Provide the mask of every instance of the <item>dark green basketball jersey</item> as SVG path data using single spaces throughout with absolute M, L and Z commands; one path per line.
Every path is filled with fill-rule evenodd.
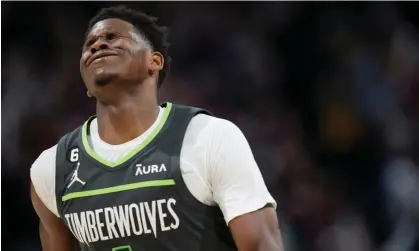
M 89 125 L 93 118 L 90 119 L 81 127 L 63 137 L 58 144 L 56 162 L 56 192 L 58 211 L 62 219 L 79 242 L 82 250 L 104 251 L 218 251 L 237 250 L 220 209 L 202 204 L 190 193 L 183 180 L 180 168 L 180 155 L 184 136 L 190 120 L 197 114 L 207 112 L 201 109 L 166 103 L 162 121 L 158 126 L 157 133 L 140 145 L 122 160 L 116 163 L 111 163 L 102 159 L 93 152 L 88 143 Z

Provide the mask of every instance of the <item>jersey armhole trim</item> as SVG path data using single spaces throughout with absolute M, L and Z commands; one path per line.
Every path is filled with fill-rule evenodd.
M 199 213 L 206 213 L 210 212 L 215 215 L 219 213 L 223 216 L 221 210 L 218 205 L 209 205 L 205 204 L 197 199 L 190 191 L 186 184 L 181 172 L 181 160 L 180 162 L 181 154 L 181 150 L 183 146 L 184 141 L 187 129 L 192 119 L 199 114 L 203 114 L 211 116 L 213 115 L 206 110 L 202 110 L 195 108 L 196 110 L 194 114 L 187 123 L 183 136 L 181 140 L 181 144 L 180 151 L 176 159 L 176 163 L 178 167 L 174 172 L 173 175 L 176 182 L 176 190 L 178 191 L 179 195 L 187 204 L 195 209 Z

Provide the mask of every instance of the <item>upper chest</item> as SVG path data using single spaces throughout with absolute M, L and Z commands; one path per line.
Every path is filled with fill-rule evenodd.
M 101 160 L 97 160 L 92 156 L 85 153 L 76 147 L 73 151 L 77 152 L 77 156 L 69 159 L 73 161 L 68 163 L 66 167 L 65 184 L 66 192 L 71 192 L 75 190 L 97 189 L 122 185 L 150 181 L 160 180 L 174 178 L 176 172 L 178 171 L 180 162 L 178 155 L 162 151 L 158 149 L 151 149 L 140 156 L 135 156 L 126 160 L 122 159 L 119 164 L 114 166 L 108 165 Z M 84 182 L 78 182 L 83 186 L 72 186 L 80 180 Z

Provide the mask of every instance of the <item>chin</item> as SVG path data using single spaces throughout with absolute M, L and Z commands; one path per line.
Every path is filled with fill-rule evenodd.
M 94 79 L 94 83 L 99 86 L 102 86 L 110 84 L 118 75 L 119 74 L 114 73 L 110 73 L 106 71 L 103 69 L 97 69 L 96 72 Z

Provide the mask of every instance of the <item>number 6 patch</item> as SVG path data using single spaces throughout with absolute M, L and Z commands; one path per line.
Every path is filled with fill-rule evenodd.
M 77 148 L 73 148 L 69 150 L 67 154 L 67 158 L 70 163 L 75 163 L 79 161 L 79 148 L 75 147 Z

